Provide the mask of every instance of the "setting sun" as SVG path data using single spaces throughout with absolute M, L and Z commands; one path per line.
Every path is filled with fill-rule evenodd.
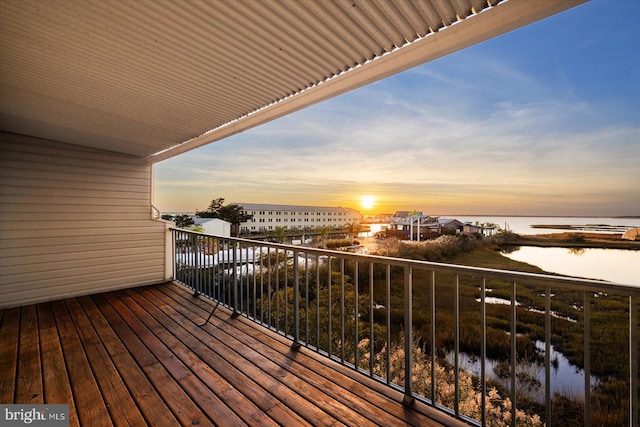
M 361 206 L 365 209 L 370 209 L 374 207 L 375 205 L 375 198 L 372 196 L 363 196 L 361 200 Z

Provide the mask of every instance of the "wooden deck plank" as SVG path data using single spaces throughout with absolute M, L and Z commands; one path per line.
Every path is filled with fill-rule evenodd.
M 15 399 L 16 403 L 31 404 L 41 404 L 44 402 L 42 381 L 42 374 L 39 339 L 37 321 L 37 311 L 35 305 L 30 305 L 21 308 L 20 333 L 18 354 L 17 383 L 16 381 Z
M 292 349 L 290 340 L 243 317 L 232 318 L 229 310 L 222 306 L 207 325 L 200 327 L 196 324 L 207 316 L 212 306 L 211 300 L 193 297 L 189 290 L 175 283 L 135 288 L 0 311 L 0 403 L 13 403 L 28 396 L 46 403 L 70 403 L 70 425 L 221 425 L 319 425 L 324 426 L 411 425 L 420 426 L 463 425 L 442 413 L 436 417 L 424 408 L 435 410 L 419 402 L 411 408 L 401 406 L 402 394 L 346 366 L 340 365 L 306 348 Z
M 0 360 L 0 402 L 5 403 L 14 402 L 15 394 L 15 388 L 17 373 L 18 348 L 20 332 L 20 308 L 3 309 L 3 320 L 0 329 Z
M 130 307 L 112 293 L 108 293 L 106 298 L 142 341 L 185 390 L 192 399 L 214 424 L 244 425 L 244 422 L 213 393 L 206 383 L 201 380 L 199 376 L 195 375 L 183 361 L 163 342 L 164 334 L 156 335 L 154 330 L 148 328 L 138 316 L 146 317 L 144 312 L 133 307 L 135 314 Z M 161 332 L 160 327 L 156 330 Z
M 74 401 L 78 416 L 81 425 L 102 426 L 112 426 L 113 424 L 107 410 L 106 405 L 99 389 L 75 327 L 69 314 L 64 299 L 52 302 L 52 308 L 56 321 L 70 381 L 73 393 Z
M 304 425 L 309 424 L 282 402 L 288 400 L 290 405 L 297 406 L 307 404 L 314 416 L 313 421 L 329 425 L 337 421 L 328 417 L 324 413 L 311 409 L 313 405 L 308 405 L 307 401 L 288 387 L 280 384 L 272 378 L 268 376 L 252 363 L 246 361 L 237 353 L 230 352 L 220 340 L 214 334 L 210 334 L 195 325 L 192 321 L 182 317 L 174 310 L 159 299 L 153 298 L 149 290 L 145 290 L 144 296 L 132 290 L 128 290 L 134 299 L 143 305 L 147 305 L 145 298 L 168 314 L 159 319 L 165 325 L 171 325 L 172 321 L 179 328 L 185 329 L 190 335 L 185 334 L 182 338 L 185 344 L 196 350 L 196 353 L 237 389 L 241 393 L 253 402 L 263 411 L 277 420 L 279 424 L 290 425 Z
M 340 387 L 326 387 L 323 388 L 334 399 L 340 400 L 374 422 L 380 423 L 386 421 L 391 425 L 399 422 L 415 425 L 442 425 L 425 414 L 404 408 L 400 403 L 402 396 L 399 392 L 395 391 L 344 366 L 338 364 L 307 349 L 301 348 L 296 356 L 299 363 L 288 366 L 288 371 L 296 373 L 307 381 L 318 381 L 322 384 L 326 379 Z M 262 347 L 260 351 L 274 360 L 278 359 L 277 354 L 293 355 L 290 349 L 291 341 L 280 335 L 251 324 L 232 321 L 224 314 L 215 314 L 222 322 L 215 324 L 216 328 L 231 333 L 236 337 L 252 337 L 246 342 L 251 346 L 260 345 L 268 341 L 276 353 Z M 192 299 L 186 304 L 197 316 L 206 318 L 211 302 L 199 299 L 193 299 L 189 290 L 183 287 L 167 285 L 155 287 L 152 291 L 164 291 L 168 296 L 177 295 L 174 299 L 175 303 Z M 273 338 L 269 340 L 263 339 L 266 332 Z M 336 369 L 348 376 L 336 375 Z M 429 414 L 432 408 L 421 408 Z M 390 395 L 395 395 L 395 399 L 389 399 Z M 233 322 L 232 328 L 227 324 Z M 449 418 L 447 422 L 454 421 Z
M 189 336 L 184 329 L 172 327 L 172 319 L 162 317 L 162 312 L 156 307 L 150 304 L 144 307 L 123 292 L 117 293 L 121 299 L 126 301 L 128 306 L 137 312 L 141 321 L 147 325 L 176 355 L 181 361 L 193 371 L 196 376 L 204 381 L 215 395 L 222 401 L 241 419 L 248 424 L 255 423 L 269 425 L 275 424 L 263 411 L 248 400 L 231 384 L 221 376 L 208 364 L 198 356 L 198 346 L 205 346 L 200 342 L 190 342 L 189 345 L 181 341 Z
M 94 373 L 96 380 L 111 416 L 114 425 L 121 426 L 144 425 L 145 421 L 143 417 L 113 363 L 86 314 L 76 298 L 67 300 L 67 307 L 76 326 L 88 360 Z
M 309 408 L 316 407 L 323 412 L 315 410 L 306 415 L 310 422 L 326 424 L 339 422 L 344 424 L 361 426 L 374 424 L 373 422 L 355 412 L 341 402 L 329 396 L 324 391 L 327 382 L 319 382 L 314 386 L 309 385 L 296 375 L 290 375 L 297 365 L 297 361 L 292 363 L 291 357 L 295 358 L 295 352 L 289 349 L 291 355 L 277 354 L 264 354 L 263 351 L 266 347 L 261 343 L 254 342 L 247 344 L 239 340 L 237 336 L 241 331 L 231 330 L 221 336 L 217 325 L 206 325 L 203 330 L 197 326 L 193 322 L 200 319 L 199 315 L 182 306 L 180 300 L 171 300 L 162 292 L 150 289 L 144 296 L 155 295 L 167 304 L 166 310 L 175 310 L 184 316 L 194 334 L 211 334 L 212 338 L 218 342 L 213 345 L 215 351 L 221 354 L 228 360 L 247 360 L 240 368 L 243 371 L 249 370 L 254 378 L 262 379 L 264 387 L 268 389 L 281 382 L 286 383 L 286 388 L 292 391 L 299 399 L 289 399 L 285 401 L 289 407 L 303 414 L 309 412 Z M 193 305 L 192 300 L 185 300 L 186 305 Z M 312 401 L 312 405 L 305 401 Z
M 129 352 L 131 356 L 140 367 L 155 389 L 164 400 L 181 425 L 195 425 L 204 426 L 213 424 L 174 378 L 155 357 L 133 331 L 106 300 L 104 295 L 92 295 L 92 299 Z
M 170 425 L 179 423 L 175 417 L 124 346 L 100 311 L 89 297 L 80 297 L 78 299 L 87 314 L 111 359 L 135 402 L 147 423 Z
M 39 332 L 40 336 L 42 365 L 42 370 L 44 393 L 44 403 L 53 404 L 65 404 L 69 405 L 69 411 L 68 416 L 70 426 L 75 426 L 79 425 L 71 387 L 56 323 L 50 303 L 41 303 L 37 307 Z

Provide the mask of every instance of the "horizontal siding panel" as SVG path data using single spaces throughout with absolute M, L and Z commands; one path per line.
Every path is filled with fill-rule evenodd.
M 126 169 L 132 166 L 135 167 L 146 162 L 142 158 L 135 156 L 118 153 L 110 151 L 96 149 L 73 144 L 69 144 L 58 141 L 53 141 L 21 135 L 3 132 L 0 138 L 0 148 L 8 154 L 15 153 L 21 153 L 23 157 L 30 157 L 45 156 L 51 158 L 52 161 L 64 161 L 68 159 L 83 160 L 95 162 L 98 157 L 103 162 L 113 162 L 112 168 L 117 169 Z
M 159 267 L 163 267 L 163 262 L 156 260 L 153 262 L 146 260 L 142 261 L 130 262 L 125 264 L 121 263 L 92 265 L 66 269 L 31 272 L 24 272 L 18 275 L 1 276 L 0 286 L 8 292 L 18 291 L 23 286 L 46 286 L 47 288 L 55 284 L 61 284 L 65 281 L 76 281 L 80 282 L 88 280 L 93 280 L 94 277 L 100 277 L 105 278 L 111 276 L 125 279 L 129 274 L 144 270 L 154 271 L 159 271 Z M 103 290 L 95 290 L 98 292 Z
M 24 161 L 24 157 L 16 155 L 14 159 L 11 155 L 6 155 L 2 163 L 11 165 L 11 169 L 29 170 L 38 170 L 50 173 L 60 173 L 69 172 L 70 168 L 80 175 L 84 174 L 89 177 L 96 176 L 143 179 L 149 180 L 150 176 L 146 165 L 139 165 L 135 168 L 123 169 L 111 169 L 105 167 L 105 163 L 100 161 L 92 162 L 81 160 L 70 160 L 47 161 L 47 156 L 40 156 L 32 158 L 28 161 Z
M 32 238 L 36 237 L 40 238 L 84 236 L 89 236 L 114 235 L 125 236 L 129 235 L 144 238 L 144 236 L 161 230 L 157 227 L 150 226 L 142 228 L 130 227 L 129 228 L 121 227 L 106 228 L 106 227 L 88 229 L 54 229 L 38 230 L 37 232 L 27 233 L 30 230 L 19 230 L 3 231 L 0 235 L 0 240 L 9 239 Z
M 151 166 L 138 158 L 51 141 L 0 133 L 0 268 L 0 307 L 44 301 L 76 295 L 100 292 L 116 288 L 161 282 L 166 279 L 165 265 L 166 223 L 151 219 Z
M 26 197 L 26 195 L 16 194 L 0 194 L 0 203 L 16 204 L 20 203 L 29 204 L 35 204 L 47 210 L 47 206 L 56 204 L 65 205 L 94 206 L 144 206 L 149 207 L 148 200 L 134 199 L 114 198 L 84 197 L 79 195 L 75 197 L 50 196 L 46 195 L 35 197 Z M 142 202 L 147 202 L 146 206 Z
M 136 213 L 142 213 L 146 214 L 148 218 L 151 218 L 151 209 L 150 205 L 137 204 L 131 205 L 77 205 L 51 204 L 44 206 L 34 203 L 0 203 L 0 213 L 66 213 L 90 214 L 107 213 L 121 213 L 125 214 Z
M 45 254 L 30 254 L 10 257 L 6 253 L 0 261 L 0 265 L 3 269 L 3 273 L 7 274 L 13 274 L 10 269 L 11 267 L 18 266 L 25 268 L 32 272 L 63 267 L 64 268 L 92 264 L 98 264 L 107 260 L 111 263 L 116 262 L 123 262 L 141 260 L 152 258 L 164 253 L 164 245 L 158 245 L 156 246 L 132 247 L 123 247 L 108 249 L 70 251 L 68 247 L 64 247 L 64 251 L 57 252 L 51 251 Z M 50 266 L 46 264 L 56 264 Z
M 129 176 L 108 175 L 98 174 L 95 169 L 87 169 L 83 172 L 76 171 L 69 173 L 68 168 L 62 167 L 56 173 L 56 178 L 60 181 L 82 181 L 96 183 L 123 185 L 138 185 L 148 187 L 151 181 L 146 171 L 140 173 L 146 175 L 142 179 Z M 25 167 L 28 165 L 35 166 L 24 161 L 23 167 L 16 167 L 15 162 L 4 168 L 0 169 L 0 179 L 10 178 L 33 179 L 51 179 L 51 170 L 47 171 L 40 168 L 34 167 L 30 169 Z M 89 175 L 90 170 L 95 173 Z
M 42 256 L 50 254 L 87 252 L 102 251 L 109 251 L 123 247 L 132 248 L 145 248 L 149 249 L 159 247 L 164 250 L 165 239 L 162 237 L 158 238 L 154 233 L 153 237 L 145 240 L 137 238 L 126 240 L 120 238 L 116 238 L 111 241 L 96 242 L 97 239 L 87 239 L 88 241 L 84 243 L 76 243 L 77 238 L 71 240 L 67 239 L 66 242 L 70 241 L 75 243 L 57 244 L 54 239 L 49 239 L 46 246 L 35 239 L 29 239 L 32 244 L 19 246 L 7 247 L 2 247 L 3 255 L 3 259 L 8 260 L 15 257 L 36 256 Z
M 17 275 L 25 276 L 25 270 L 30 274 L 42 272 L 46 272 L 53 278 L 59 271 L 71 272 L 82 269 L 109 266 L 117 268 L 137 263 L 141 265 L 145 263 L 152 263 L 164 256 L 164 247 L 159 248 L 150 248 L 142 253 L 138 250 L 129 251 L 125 250 L 117 250 L 86 253 L 54 254 L 43 256 L 12 258 L 3 258 L 1 265 L 3 276 L 9 283 Z
M 63 189 L 93 191 L 99 192 L 104 191 L 120 191 L 124 185 L 121 184 L 102 182 L 97 182 L 89 180 L 81 180 L 78 178 L 75 180 L 51 179 L 51 177 L 45 177 L 39 178 L 31 177 L 27 178 L 21 177 L 0 177 L 4 186 L 18 186 L 28 188 L 38 188 L 47 190 L 56 189 Z M 131 193 L 141 193 L 148 194 L 148 185 L 126 185 L 127 191 Z
M 47 287 L 48 296 L 47 300 L 53 300 L 65 298 L 72 296 L 86 295 L 96 293 L 95 289 L 99 289 L 102 292 L 138 286 L 150 285 L 159 283 L 164 280 L 154 271 L 150 270 L 148 271 L 140 271 L 138 275 L 136 272 L 129 272 L 126 278 L 107 276 L 100 280 L 83 281 L 79 283 L 70 282 L 66 279 L 60 282 L 60 286 L 53 283 Z M 0 301 L 8 302 L 2 307 L 11 307 L 31 304 L 35 301 L 42 301 L 42 289 L 38 287 L 28 289 L 24 289 L 19 292 L 5 293 L 0 289 Z M 98 277 L 97 275 L 91 279 Z
M 87 229 L 82 231 L 88 234 L 92 234 L 94 229 L 98 233 L 103 229 L 117 229 L 122 230 L 123 234 L 130 231 L 131 229 L 140 227 L 143 231 L 146 228 L 161 228 L 162 224 L 154 225 L 148 220 L 124 220 L 120 219 L 107 221 L 87 220 L 79 220 L 56 221 L 52 220 L 47 222 L 39 221 L 35 222 L 27 221 L 1 221 L 2 225 L 5 229 L 13 231 L 24 230 L 28 231 L 32 230 L 34 236 L 39 235 L 40 231 L 45 230 L 74 229 Z M 27 235 L 24 237 L 31 237 Z
M 76 245 L 86 245 L 94 243 L 99 245 L 106 244 L 117 244 L 117 243 L 130 245 L 136 242 L 147 242 L 164 241 L 164 233 L 160 233 L 141 233 L 119 234 L 115 234 L 111 235 L 105 234 L 97 236 L 84 235 L 74 236 L 60 236 L 46 239 L 46 245 L 43 245 L 43 240 L 39 237 L 16 239 L 0 239 L 0 250 L 3 251 L 15 248 L 21 248 L 52 247 L 52 250 L 56 250 L 55 246 Z M 5 252 L 2 252 L 3 257 Z
M 130 221 L 144 221 L 150 219 L 150 212 L 125 213 L 117 212 L 84 213 L 72 212 L 64 212 L 60 213 L 56 212 L 0 212 L 0 221 L 5 221 L 9 222 L 21 220 L 25 222 L 40 221 L 62 221 L 91 220 L 112 221 L 116 220 L 129 222 Z
M 149 201 L 149 193 L 132 192 L 128 189 L 120 192 L 116 191 L 88 190 L 84 189 L 64 188 L 44 188 L 40 187 L 10 186 L 0 188 L 0 195 L 39 196 L 69 197 L 82 198 L 88 197 L 97 198 L 122 199 L 134 199 L 142 201 Z

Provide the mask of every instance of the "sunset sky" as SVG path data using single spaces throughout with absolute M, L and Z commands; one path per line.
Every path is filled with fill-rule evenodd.
M 595 0 L 555 16 L 245 132 L 156 164 L 155 204 L 162 212 L 191 212 L 205 209 L 211 200 L 222 196 L 229 203 L 262 203 L 353 207 L 364 214 L 416 209 L 432 215 L 572 215 L 595 216 L 640 215 L 640 27 L 636 18 L 638 2 L 631 0 Z

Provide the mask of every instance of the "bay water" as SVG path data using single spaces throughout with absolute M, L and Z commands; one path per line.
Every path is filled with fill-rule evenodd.
M 583 278 L 602 280 L 620 284 L 640 286 L 640 250 L 601 249 L 597 248 L 580 249 L 530 247 L 521 247 L 504 255 L 512 259 L 537 266 L 548 272 Z M 450 216 L 464 222 L 493 223 L 520 235 L 546 234 L 570 231 L 560 227 L 566 225 L 588 229 L 584 232 L 615 233 L 621 233 L 628 228 L 640 228 L 640 218 L 573 217 L 500 217 Z M 540 224 L 549 225 L 555 225 L 559 228 L 535 228 L 531 226 Z

